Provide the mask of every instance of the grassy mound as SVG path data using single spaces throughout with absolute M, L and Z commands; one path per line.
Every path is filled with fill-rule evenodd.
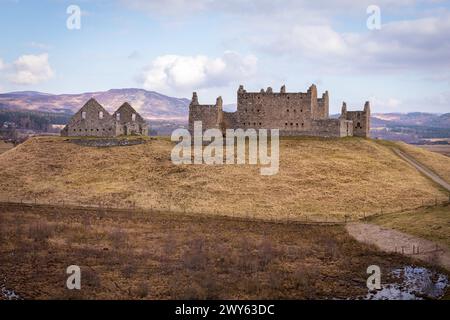
M 399 148 L 414 157 L 414 158 L 428 167 L 440 176 L 445 180 L 450 183 L 450 157 L 434 152 L 430 152 L 424 149 L 415 147 L 402 142 L 396 143 Z
M 177 166 L 171 163 L 170 153 L 174 144 L 166 139 L 149 139 L 145 144 L 123 147 L 99 148 L 80 146 L 59 137 L 41 137 L 32 139 L 0 156 L 0 194 L 3 199 L 7 197 L 32 201 L 98 205 L 104 203 L 114 206 L 125 207 L 134 204 L 141 207 L 221 214 L 279 218 L 324 215 L 341 218 L 345 215 L 359 216 L 383 211 L 413 208 L 425 203 L 448 199 L 448 195 L 393 153 L 390 147 L 370 140 L 356 138 L 334 139 L 306 138 L 280 140 L 280 172 L 273 176 L 260 176 L 259 166 L 249 165 L 187 165 Z

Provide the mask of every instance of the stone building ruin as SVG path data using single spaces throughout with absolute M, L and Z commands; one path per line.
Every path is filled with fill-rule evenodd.
M 337 119 L 329 118 L 329 95 L 327 90 L 318 98 L 317 88 L 313 83 L 305 93 L 299 92 L 292 93 L 286 92 L 285 85 L 281 87 L 280 92 L 273 92 L 272 88 L 263 89 L 259 92 L 247 92 L 241 84 L 237 92 L 237 112 L 231 112 L 223 111 L 222 97 L 218 97 L 215 105 L 205 105 L 199 104 L 197 93 L 194 92 L 189 108 L 189 130 L 193 135 L 194 121 L 202 121 L 203 130 L 210 128 L 219 128 L 223 133 L 227 129 L 235 129 L 239 128 L 246 129 L 280 129 L 280 136 L 309 136 L 332 137 L 344 137 L 349 136 L 370 137 L 370 103 L 366 102 L 362 111 L 347 111 L 346 102 L 343 103 L 341 115 Z
M 148 124 L 130 104 L 126 102 L 116 110 L 111 116 L 104 107 L 98 103 L 95 99 L 91 98 L 78 112 L 73 115 L 69 122 L 61 131 L 61 136 L 84 136 L 107 137 L 113 137 L 123 135 L 148 135 Z

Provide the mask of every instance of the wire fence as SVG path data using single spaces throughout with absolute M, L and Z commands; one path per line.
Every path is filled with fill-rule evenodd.
M 270 209 L 260 210 L 254 212 L 250 211 L 233 212 L 216 209 L 203 210 L 198 208 L 192 208 L 178 204 L 170 204 L 155 206 L 139 206 L 134 202 L 130 201 L 118 204 L 112 204 L 107 201 L 90 202 L 59 200 L 45 200 L 38 197 L 28 198 L 16 197 L 5 195 L 0 195 L 0 205 L 20 205 L 24 207 L 45 207 L 58 208 L 62 210 L 67 209 L 115 211 L 134 213 L 158 214 L 163 213 L 171 215 L 182 215 L 199 217 L 220 217 L 256 221 L 265 221 L 277 223 L 323 224 L 333 225 L 334 224 L 344 224 L 350 222 L 359 221 L 378 216 L 398 213 L 438 206 L 450 204 L 450 196 L 447 198 L 438 198 L 418 200 L 417 198 L 403 198 L 401 203 L 409 203 L 406 205 L 396 205 L 389 206 L 389 203 L 385 203 L 384 206 L 375 209 L 361 210 L 357 212 L 334 212 L 327 214 L 313 212 L 295 211 L 287 211 L 283 213 L 277 212 L 270 212 Z

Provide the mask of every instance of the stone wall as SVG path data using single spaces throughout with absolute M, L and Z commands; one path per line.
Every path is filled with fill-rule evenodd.
M 142 139 L 140 139 L 128 140 L 119 138 L 103 139 L 80 139 L 74 138 L 72 139 L 68 139 L 68 142 L 83 146 L 90 147 L 103 147 L 126 146 L 130 146 L 142 144 L 146 143 L 146 141 Z
M 60 134 L 67 136 L 87 136 L 110 137 L 116 135 L 116 124 L 112 117 L 98 102 L 93 99 L 90 99 L 70 120 L 67 126 L 63 130 Z
M 366 102 L 363 111 L 347 111 L 346 105 L 344 102 L 342 107 L 341 118 L 352 121 L 353 125 L 353 135 L 361 137 L 370 137 L 370 106 L 369 102 Z
M 341 119 L 321 119 L 317 120 L 314 120 L 312 124 L 312 130 L 311 135 L 315 136 L 330 137 L 344 137 L 349 135 L 347 133 L 348 121 Z
M 235 112 L 225 112 L 224 110 L 223 114 L 223 118 L 225 126 L 225 128 L 239 128 L 238 123 L 237 113 Z
M 329 98 L 328 91 L 324 92 L 321 99 L 320 97 L 318 100 L 318 108 L 317 117 L 315 118 L 321 119 L 325 119 L 329 117 Z
M 299 92 L 287 93 L 285 86 L 281 87 L 280 92 L 273 92 L 272 88 L 263 89 L 259 92 L 247 92 L 241 85 L 237 92 L 237 112 L 222 112 L 222 100 L 219 96 L 215 105 L 200 105 L 195 91 L 189 109 L 189 131 L 193 133 L 193 125 L 195 121 L 202 121 L 204 131 L 209 128 L 219 128 L 223 130 L 228 128 L 257 129 L 280 129 L 280 136 L 314 136 L 335 137 L 354 136 L 368 137 L 370 128 L 370 107 L 367 101 L 363 111 L 356 111 L 348 112 L 344 107 L 340 119 L 329 119 L 329 95 L 327 90 L 319 99 L 316 86 L 312 84 L 306 93 Z
M 61 136 L 84 136 L 107 137 L 112 137 L 122 135 L 130 135 L 134 134 L 139 135 L 148 135 L 148 125 L 142 117 L 127 103 L 121 106 L 112 116 L 94 99 L 90 99 L 69 121 L 69 122 L 61 132 Z M 119 112 L 121 114 L 120 119 L 116 116 Z
M 203 131 L 210 128 L 216 128 L 218 116 L 218 109 L 216 105 L 199 105 L 197 95 L 194 91 L 192 102 L 189 106 L 189 130 L 191 134 L 193 134 L 194 126 L 194 121 L 202 121 Z
M 119 129 L 119 135 L 143 135 L 148 136 L 148 125 L 144 119 L 134 109 L 130 104 L 124 103 L 112 116 L 115 121 L 120 125 L 118 129 Z
M 251 128 L 279 129 L 287 134 L 290 132 L 293 134 L 301 134 L 311 130 L 311 123 L 314 114 L 318 114 L 317 107 L 317 92 L 315 86 L 311 86 L 307 93 L 287 93 L 283 85 L 279 93 L 274 93 L 270 87 L 266 90 L 262 90 L 258 93 L 248 92 L 241 87 L 238 91 L 238 95 L 237 120 L 240 128 L 246 129 Z

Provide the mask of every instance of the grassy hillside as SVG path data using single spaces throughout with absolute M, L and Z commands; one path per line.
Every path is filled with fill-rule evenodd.
M 439 175 L 445 180 L 450 183 L 450 157 L 434 152 L 430 152 L 426 150 L 404 143 L 396 143 L 400 149 L 406 152 L 412 156 L 417 160 L 421 162 L 437 173 Z
M 171 163 L 170 153 L 174 143 L 163 139 L 153 139 L 142 145 L 126 147 L 98 148 L 80 146 L 58 137 L 41 137 L 32 139 L 0 156 L 0 196 L 37 201 L 93 204 L 106 203 L 116 206 L 129 206 L 133 203 L 144 208 L 161 208 L 231 215 L 249 215 L 261 217 L 300 217 L 318 215 L 337 216 L 341 218 L 347 214 L 353 216 L 389 210 L 397 210 L 416 207 L 425 202 L 448 199 L 448 195 L 395 155 L 390 148 L 370 140 L 356 138 L 336 139 L 305 138 L 280 140 L 280 169 L 278 175 L 261 177 L 258 166 L 244 165 L 190 165 L 176 166 Z
M 1 154 L 13 148 L 13 144 L 11 143 L 7 143 L 1 140 L 0 141 L 0 154 Z
M 440 206 L 427 208 L 421 208 L 417 210 L 382 216 L 378 216 L 370 219 L 370 221 L 386 227 L 396 229 L 400 231 L 418 236 L 426 239 L 444 244 L 450 249 L 450 208 L 449 204 L 444 206 Z

